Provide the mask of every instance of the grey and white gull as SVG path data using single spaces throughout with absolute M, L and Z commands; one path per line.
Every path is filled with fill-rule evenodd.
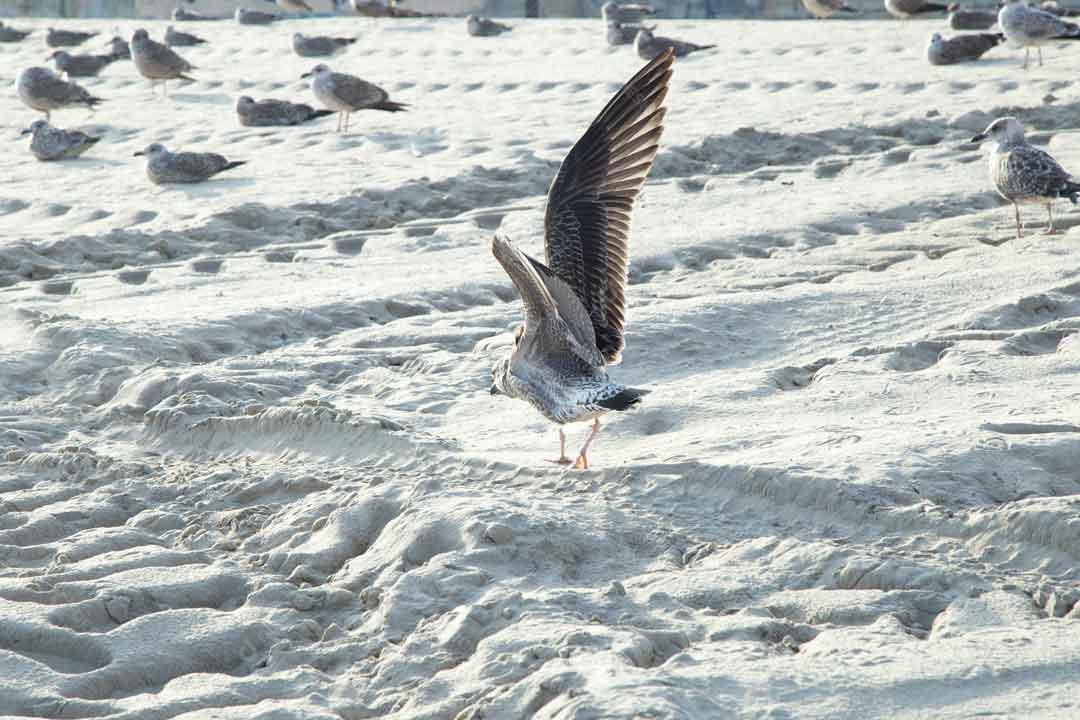
M 101 139 L 76 130 L 66 130 L 53 127 L 45 120 L 37 120 L 20 133 L 24 135 L 31 135 L 30 152 L 40 161 L 52 161 L 77 158 Z
M 292 47 L 295 54 L 301 57 L 327 57 L 337 54 L 356 42 L 356 38 L 350 37 L 316 36 L 306 36 L 299 32 L 295 32 L 292 37 Z
M 650 60 L 660 56 L 667 50 L 671 49 L 675 57 L 680 58 L 698 51 L 714 48 L 716 45 L 699 45 L 692 43 L 662 36 L 655 36 L 650 29 L 640 26 L 634 41 L 635 50 L 641 59 Z
M 46 120 L 51 119 L 51 112 L 59 109 L 76 106 L 83 106 L 91 110 L 104 100 L 91 94 L 84 88 L 76 83 L 63 80 L 46 67 L 32 67 L 22 71 L 16 80 L 16 87 L 20 100 L 31 109 L 44 113 Z
M 167 96 L 167 81 L 177 79 L 194 81 L 187 73 L 196 68 L 170 48 L 150 38 L 147 30 L 140 28 L 133 33 L 131 44 L 132 58 L 136 68 L 141 75 L 151 81 L 151 91 L 159 80 L 163 87 L 163 94 Z
M 6 25 L 0 20 L 0 43 L 12 43 L 21 41 L 31 34 L 31 30 L 20 30 Z
M 275 0 L 275 4 L 287 12 L 296 13 L 313 13 L 315 9 L 304 0 Z
M 59 72 L 69 77 L 95 77 L 107 66 L 118 59 L 114 54 L 101 55 L 82 54 L 73 55 L 63 50 L 56 50 L 49 57 L 55 64 Z
M 186 8 L 176 7 L 171 15 L 172 20 L 179 22 L 197 22 L 219 20 L 223 18 L 208 15 L 195 11 L 184 9 Z
M 45 41 L 49 47 L 71 47 L 80 45 L 87 40 L 98 35 L 98 32 L 86 32 L 63 30 L 50 27 L 47 29 Z
M 244 7 L 238 7 L 235 11 L 234 16 L 236 23 L 244 25 L 268 25 L 280 19 L 276 14 L 268 13 Z
M 802 0 L 803 6 L 813 15 L 818 19 L 826 19 L 835 15 L 841 12 L 845 12 L 854 14 L 859 11 L 849 6 L 842 0 Z
M 609 0 L 601 6 L 601 15 L 604 22 L 609 23 L 641 25 L 646 17 L 655 15 L 655 9 L 648 5 L 642 4 L 622 4 Z
M 240 96 L 237 101 L 236 110 L 239 122 L 243 126 L 253 127 L 268 126 L 292 126 L 302 124 L 315 119 L 333 114 L 335 110 L 316 109 L 306 104 L 273 99 L 268 99 L 257 101 L 248 96 Z
M 131 60 L 131 54 L 130 45 L 127 40 L 119 36 L 115 36 L 108 42 L 109 54 L 117 60 Z
M 1014 117 L 1003 117 L 995 120 L 981 133 L 974 136 L 971 141 L 977 143 L 987 139 L 993 140 L 994 144 L 989 156 L 989 171 L 990 179 L 998 193 L 1014 206 L 1017 238 L 1022 237 L 1022 228 L 1019 206 L 1023 204 L 1037 204 L 1046 206 L 1048 214 L 1048 224 L 1044 232 L 1053 232 L 1052 202 L 1060 198 L 1069 199 L 1075 206 L 1080 196 L 1080 184 L 1073 181 L 1071 175 L 1048 153 L 1027 143 L 1025 137 L 1023 125 Z
M 987 30 L 997 24 L 997 10 L 989 10 L 974 8 L 965 8 L 956 3 L 947 6 L 949 27 L 954 30 Z
M 947 11 L 947 6 L 942 4 L 927 2 L 927 0 L 884 0 L 884 5 L 886 10 L 890 15 L 902 19 L 908 19 L 923 14 L 934 12 L 943 12 Z
M 466 19 L 467 34 L 476 37 L 486 37 L 497 36 L 501 34 L 512 30 L 511 26 L 489 19 L 470 14 Z
M 927 47 L 927 59 L 931 65 L 949 65 L 977 60 L 988 51 L 1005 41 L 1005 35 L 998 33 L 973 33 L 963 34 L 950 38 L 945 38 L 939 33 L 933 33 Z
M 657 154 L 666 110 L 664 104 L 670 82 L 674 53 L 670 48 L 648 64 L 620 89 L 569 151 L 549 189 L 544 224 L 545 263 L 529 257 L 504 237 L 494 237 L 492 251 L 522 297 L 526 321 L 516 332 L 513 351 L 493 366 L 491 392 L 527 401 L 549 420 L 559 425 L 560 457 L 553 462 L 570 465 L 562 424 L 593 421 L 592 428 L 573 465 L 580 469 L 588 468 L 588 449 L 600 430 L 599 418 L 607 412 L 627 410 L 639 404 L 647 390 L 623 386 L 609 378 L 608 366 L 619 362 L 625 345 L 626 303 L 630 230 L 632 207 Z
M 1043 64 L 1041 46 L 1048 43 L 1063 40 L 1080 40 L 1080 25 L 1062 20 L 1057 16 L 1045 11 L 1027 6 L 1023 0 L 1006 0 L 998 15 L 998 23 L 1002 31 L 1010 42 L 1025 49 L 1024 69 L 1028 69 L 1031 47 L 1037 48 L 1039 66 Z
M 156 142 L 133 154 L 137 156 L 147 157 L 146 172 L 150 180 L 156 184 L 186 184 L 202 182 L 222 172 L 244 165 L 247 161 L 231 161 L 219 154 L 213 153 L 180 152 L 176 153 L 169 152 L 164 145 Z
M 326 64 L 318 64 L 309 72 L 302 75 L 303 79 L 310 78 L 311 89 L 317 100 L 329 109 L 339 113 L 337 131 L 348 131 L 349 115 L 359 110 L 371 109 L 392 112 L 398 112 L 406 109 L 407 105 L 389 100 L 389 95 L 385 90 L 360 78 L 343 73 L 333 72 Z
M 207 40 L 194 34 L 176 30 L 172 25 L 168 25 L 164 37 L 164 44 L 170 47 L 188 47 L 195 46 L 207 43 Z

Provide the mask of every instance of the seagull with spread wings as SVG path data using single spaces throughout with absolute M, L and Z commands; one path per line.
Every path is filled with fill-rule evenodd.
M 637 405 L 648 391 L 621 385 L 608 378 L 607 366 L 620 362 L 624 337 L 631 209 L 658 151 L 674 54 L 669 48 L 639 71 L 609 102 L 566 156 L 549 190 L 545 221 L 546 262 L 537 261 L 516 248 L 507 238 L 495 236 L 492 251 L 523 298 L 526 322 L 517 330 L 514 351 L 494 365 L 491 392 L 525 400 L 558 425 L 593 420 L 593 427 L 573 466 L 588 469 L 588 447 L 599 432 L 599 417 L 607 412 L 627 410 Z M 565 451 L 565 435 L 560 426 L 560 464 L 572 463 Z

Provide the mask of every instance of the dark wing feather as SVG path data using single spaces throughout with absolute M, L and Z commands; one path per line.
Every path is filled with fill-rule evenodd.
M 567 155 L 549 190 L 545 222 L 546 262 L 555 276 L 568 285 L 583 303 L 593 324 L 597 348 L 607 363 L 617 363 L 625 343 L 623 335 L 630 221 L 633 204 L 656 155 L 665 111 L 663 105 L 672 71 L 673 54 L 669 49 L 646 65 L 610 101 Z

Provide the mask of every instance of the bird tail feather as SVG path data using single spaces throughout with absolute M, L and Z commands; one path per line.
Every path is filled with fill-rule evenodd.
M 934 3 L 925 3 L 917 12 L 917 14 L 922 14 L 934 12 L 947 12 L 948 8 L 946 5 Z
M 243 165 L 247 163 L 247 161 L 230 161 L 218 172 L 223 172 Z
M 180 74 L 177 78 L 181 79 L 194 82 L 196 81 L 196 79 L 185 74 Z
M 846 5 L 845 5 L 840 8 L 840 12 L 856 13 L 860 12 L 856 9 Z
M 1074 205 L 1078 204 L 1078 199 L 1080 199 L 1080 183 L 1068 181 L 1062 189 L 1058 192 L 1059 197 L 1066 198 Z
M 642 398 L 650 392 L 649 390 L 634 388 L 622 388 L 617 394 L 599 401 L 597 404 L 610 410 L 617 411 L 624 411 L 636 406 L 641 402 Z
M 372 106 L 373 109 L 376 109 L 391 112 L 397 112 L 406 110 L 409 106 L 406 104 L 387 100 Z

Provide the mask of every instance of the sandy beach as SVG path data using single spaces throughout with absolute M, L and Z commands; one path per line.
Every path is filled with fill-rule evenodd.
M 606 417 L 586 472 L 549 465 L 558 445 L 555 427 L 525 403 L 489 394 L 492 363 L 512 345 L 522 303 L 489 247 L 496 230 L 542 258 L 544 196 L 562 158 L 614 92 L 644 64 L 629 47 L 607 48 L 599 20 L 520 21 L 503 37 L 467 38 L 463 19 L 394 21 L 336 17 L 243 28 L 230 21 L 183 25 L 210 42 L 177 51 L 197 68 L 162 99 L 126 60 L 78 82 L 105 101 L 95 110 L 56 110 L 52 124 L 103 137 L 79 160 L 38 163 L 18 133 L 40 116 L 20 103 L 13 85 L 20 69 L 46 63 L 45 26 L 101 30 L 80 52 L 144 26 L 159 40 L 168 22 L 11 20 L 36 32 L 20 44 L 0 44 L 0 490 L 0 716 L 115 719 L 604 718 L 1071 718 L 1080 711 L 1080 209 L 1058 202 L 1055 235 L 1040 235 L 1046 212 L 1029 206 L 1022 240 L 987 177 L 985 150 L 968 141 L 998 115 L 1016 115 L 1034 143 L 1080 174 L 1079 46 L 1044 47 L 1045 66 L 1021 71 L 1022 51 L 999 46 L 976 64 L 930 67 L 925 42 L 945 21 L 772 22 L 664 21 L 662 33 L 717 47 L 676 62 L 661 150 L 633 215 L 626 352 L 614 378 L 652 391 L 639 409 Z M 233 107 L 239 94 L 316 104 L 302 75 L 319 61 L 290 53 L 294 31 L 359 38 L 328 65 L 379 84 L 410 111 L 354 113 L 349 134 L 335 134 L 333 116 L 296 127 L 240 127 Z M 247 164 L 198 186 L 153 186 L 135 152 L 156 141 L 172 149 L 219 152 Z M 584 424 L 566 427 L 573 446 L 588 433 Z

